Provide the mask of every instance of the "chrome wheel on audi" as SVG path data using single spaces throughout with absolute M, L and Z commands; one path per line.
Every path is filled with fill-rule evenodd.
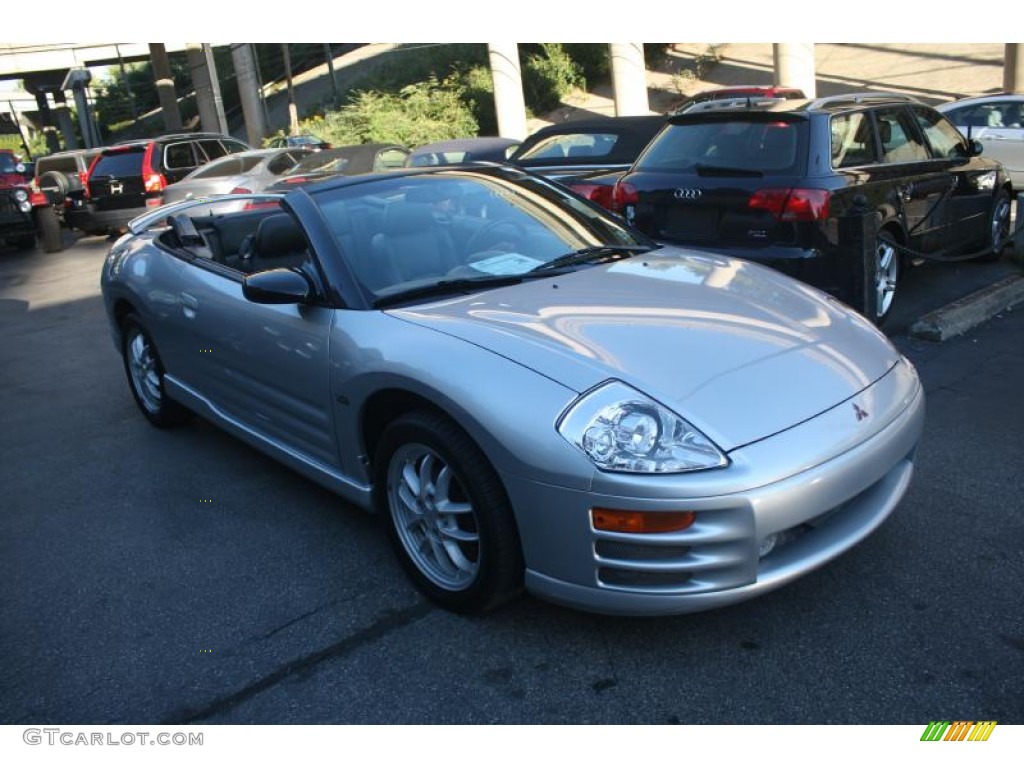
M 468 587 L 476 579 L 480 565 L 479 531 L 475 512 L 459 479 L 451 466 L 427 446 L 420 444 L 407 444 L 393 454 L 388 467 L 388 503 L 398 537 L 416 568 L 441 589 L 457 591 Z
M 876 251 L 875 288 L 875 321 L 879 322 L 886 318 L 895 300 L 900 273 L 900 259 L 896 244 L 887 233 L 879 233 Z
M 1000 192 L 995 201 L 991 220 L 990 233 L 990 239 L 993 257 L 998 258 L 1010 240 L 1010 208 L 1011 204 L 1009 196 L 1004 192 Z

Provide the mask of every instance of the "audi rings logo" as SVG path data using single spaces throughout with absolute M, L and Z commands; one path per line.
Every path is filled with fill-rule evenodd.
M 703 193 L 701 189 L 695 188 L 679 188 L 674 190 L 674 198 L 682 200 L 690 200 L 699 199 Z

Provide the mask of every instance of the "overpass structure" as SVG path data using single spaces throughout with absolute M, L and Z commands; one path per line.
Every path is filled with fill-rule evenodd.
M 76 132 L 67 103 L 67 91 L 73 92 L 79 117 L 81 135 L 87 146 L 99 145 L 99 135 L 90 110 L 88 88 L 92 79 L 91 68 L 117 65 L 150 59 L 153 55 L 148 43 L 50 43 L 42 44 L 20 43 L 16 44 L 0 44 L 0 80 L 20 80 L 26 92 L 34 98 L 40 125 L 46 135 L 49 151 L 55 151 L 61 146 L 55 132 L 59 130 L 69 148 L 77 148 Z M 11 115 L 5 126 L 10 123 L 21 133 L 18 113 L 26 110 L 14 108 L 13 99 L 7 99 Z M 186 43 L 166 43 L 165 51 L 185 50 Z
M 88 87 L 92 78 L 90 68 L 151 60 L 164 122 L 169 131 L 183 128 L 167 58 L 168 51 L 186 51 L 202 129 L 227 132 L 219 82 L 209 43 L 59 43 L 55 44 L 0 44 L 0 80 L 20 79 L 35 101 L 50 152 L 59 149 L 58 128 L 68 148 L 77 148 L 76 132 L 67 104 L 66 91 L 74 92 L 82 138 L 88 147 L 101 144 L 89 104 Z M 500 135 L 525 137 L 525 116 L 517 44 L 488 44 Z M 609 44 L 617 115 L 649 113 L 642 43 Z M 248 139 L 256 147 L 266 132 L 266 110 L 260 108 L 262 94 L 251 44 L 230 43 Z M 814 43 L 774 43 L 774 84 L 800 87 L 811 98 L 817 90 Z M 1019 92 L 1024 88 L 1024 56 L 1018 56 L 1018 43 L 1004 44 L 1004 91 Z M 288 87 L 291 128 L 297 125 L 290 73 Z M 328 50 L 328 67 L 334 65 Z M 283 45 L 285 59 L 287 63 L 287 45 Z M 49 102 L 51 95 L 55 106 L 51 109 Z

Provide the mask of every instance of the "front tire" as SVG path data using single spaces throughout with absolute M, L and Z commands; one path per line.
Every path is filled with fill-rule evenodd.
M 1000 259 L 1004 250 L 1011 242 L 1010 216 L 1011 206 L 1010 198 L 1006 190 L 1000 190 L 994 200 L 991 213 L 988 237 L 989 245 L 989 251 L 976 260 L 984 262 L 994 262 Z
M 884 230 L 878 233 L 875 258 L 874 293 L 873 322 L 879 326 L 883 325 L 890 316 L 893 307 L 896 301 L 901 273 L 901 260 L 899 246 L 892 234 Z
M 134 399 L 147 420 L 156 427 L 165 428 L 176 426 L 188 420 L 190 414 L 185 408 L 168 397 L 164 388 L 164 371 L 156 346 L 136 315 L 130 313 L 122 322 L 122 352 L 125 370 Z
M 406 572 L 425 595 L 446 609 L 463 613 L 476 613 L 496 607 L 514 597 L 521 589 L 524 569 L 519 537 L 511 507 L 499 478 L 481 450 L 463 430 L 441 414 L 419 410 L 401 417 L 384 429 L 374 458 L 376 505 L 381 512 L 392 543 Z

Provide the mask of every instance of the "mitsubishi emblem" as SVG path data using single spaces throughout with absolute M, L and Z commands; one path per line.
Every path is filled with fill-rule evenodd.
M 854 403 L 853 406 L 856 417 L 858 422 L 859 422 L 869 417 L 869 413 L 865 410 L 861 408 L 858 404 Z

